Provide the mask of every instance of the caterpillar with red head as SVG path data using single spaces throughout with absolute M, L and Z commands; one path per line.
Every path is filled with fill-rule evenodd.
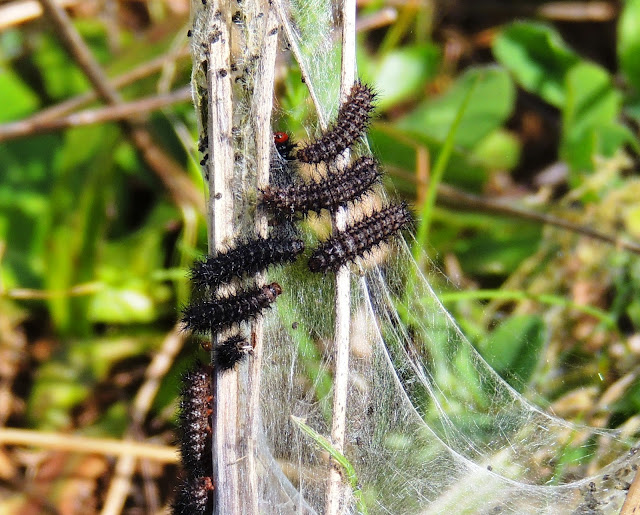
M 304 215 L 311 211 L 316 212 L 326 209 L 333 212 L 351 202 L 355 202 L 372 189 L 374 184 L 380 180 L 381 174 L 378 170 L 375 160 L 369 157 L 361 157 L 343 171 L 330 171 L 325 178 L 317 182 L 287 186 L 279 188 L 267 186 L 262 192 L 262 202 L 265 208 L 280 218 L 291 218 L 296 212 Z
M 214 334 L 240 323 L 255 318 L 274 301 L 283 291 L 278 283 L 273 283 L 264 286 L 247 290 L 241 290 L 233 294 L 208 300 L 194 301 L 184 309 L 181 320 L 185 329 L 198 333 L 205 333 L 210 332 Z
M 300 253 L 304 252 L 304 242 L 300 239 L 277 236 L 266 238 L 257 238 L 249 240 L 229 250 L 219 252 L 213 256 L 208 256 L 203 260 L 195 263 L 190 270 L 190 278 L 195 287 L 207 286 L 212 289 L 233 279 L 255 274 L 264 270 L 274 264 L 282 264 L 294 261 Z
M 274 142 L 276 149 L 278 153 L 284 160 L 289 161 L 294 159 L 292 154 L 295 148 L 296 148 L 296 144 L 293 142 L 288 134 L 284 132 L 274 132 Z
M 386 241 L 397 233 L 410 223 L 412 219 L 406 204 L 404 203 L 391 205 L 373 213 L 369 216 L 339 232 L 321 244 L 312 254 L 308 263 L 309 269 L 313 272 L 324 272 L 328 270 L 336 271 L 345 264 L 363 256 L 377 246 Z
M 332 161 L 345 150 L 351 147 L 353 143 L 365 133 L 369 125 L 371 114 L 374 108 L 375 94 L 370 86 L 358 81 L 353 86 L 347 99 L 340 107 L 336 121 L 330 129 L 323 133 L 319 139 L 300 148 L 296 154 L 297 159 L 303 163 L 314 164 Z

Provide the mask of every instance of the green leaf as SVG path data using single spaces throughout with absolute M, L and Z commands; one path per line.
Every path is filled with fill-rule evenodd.
M 567 47 L 556 30 L 544 24 L 528 22 L 517 22 L 506 27 L 495 40 L 493 47 L 494 57 L 513 74 L 519 84 L 525 89 L 539 96 L 549 103 L 557 107 L 562 107 L 565 100 L 565 76 L 580 60 L 578 56 Z
M 47 95 L 54 99 L 60 99 L 72 96 L 79 93 L 90 89 L 90 84 L 82 71 L 76 66 L 72 64 L 73 62 L 66 51 L 60 44 L 57 38 L 52 35 L 42 36 L 39 47 L 35 51 L 33 59 L 41 73 Z
M 621 94 L 614 89 L 610 76 L 604 69 L 596 65 L 588 63 L 580 63 L 568 72 L 566 78 L 566 100 L 563 107 L 564 129 L 565 133 L 575 132 L 579 133 L 603 123 L 614 121 L 619 114 L 621 106 Z
M 364 501 L 362 493 L 354 467 L 344 455 L 333 446 L 329 440 L 322 436 L 310 426 L 306 424 L 304 419 L 291 415 L 290 418 L 294 423 L 299 428 L 316 443 L 319 447 L 328 452 L 331 456 L 343 469 L 351 488 L 356 501 L 356 505 L 358 512 L 364 515 L 368 513 L 367 507 Z
M 439 49 L 434 44 L 422 44 L 398 49 L 385 54 L 380 61 L 363 70 L 363 76 L 367 81 L 372 83 L 377 94 L 377 109 L 382 110 L 406 100 L 423 89 L 427 81 L 434 77 L 437 71 L 440 59 Z
M 38 98 L 28 86 L 11 70 L 0 63 L 0 90 L 2 93 L 2 109 L 0 109 L 0 122 L 3 122 L 18 119 L 29 113 L 34 111 L 39 104 Z
M 171 206 L 162 204 L 155 208 L 147 218 L 143 227 L 137 231 L 112 242 L 103 243 L 100 262 L 96 267 L 96 275 L 105 286 L 90 300 L 87 316 L 91 322 L 118 323 L 143 323 L 153 321 L 161 314 L 159 307 L 164 305 L 170 297 L 171 293 L 167 285 L 158 282 L 154 275 L 159 271 L 164 271 L 164 252 L 163 248 L 166 228 L 176 217 L 175 209 Z
M 541 352 L 545 342 L 546 327 L 544 322 L 539 316 L 531 315 L 521 315 L 508 318 L 483 341 L 479 345 L 482 354 L 495 371 L 506 379 L 512 386 L 517 387 L 527 383 L 531 377 L 539 361 Z
M 527 258 L 536 252 L 540 243 L 540 226 L 534 224 L 475 213 L 456 213 L 449 210 L 442 210 L 438 215 L 438 220 L 442 220 L 444 226 L 451 225 L 458 226 L 458 233 L 449 241 L 443 241 L 442 237 L 435 232 L 432 243 L 445 251 L 450 248 L 455 252 L 459 259 L 462 267 L 467 273 L 482 275 L 506 275 L 512 272 Z M 448 230 L 446 234 L 450 239 L 451 235 Z
M 389 124 L 374 124 L 368 136 L 375 153 L 385 165 L 388 176 L 392 177 L 394 188 L 408 195 L 415 195 L 416 184 L 416 154 L 422 146 L 431 161 L 440 154 L 443 147 L 443 143 L 427 136 L 414 134 L 399 130 Z M 450 157 L 445 176 L 447 183 L 456 185 L 468 191 L 477 192 L 481 191 L 486 179 L 487 171 L 481 158 L 477 159 L 470 153 L 461 149 L 454 149 Z M 402 174 L 394 173 L 394 169 L 403 170 Z
M 28 417 L 36 428 L 52 430 L 69 427 L 72 422 L 72 409 L 85 400 L 98 382 L 104 381 L 114 364 L 156 348 L 163 337 L 162 334 L 146 333 L 142 336 L 136 336 L 130 331 L 124 336 L 81 340 L 69 339 L 44 363 L 40 366 L 34 378 L 34 383 L 31 389 L 27 409 Z
M 142 288 L 119 288 L 102 288 L 91 300 L 88 310 L 87 316 L 92 322 L 117 323 L 132 323 L 137 322 L 141 323 L 153 321 L 156 316 L 156 311 L 153 300 L 150 296 L 146 294 Z
M 3 278 L 6 287 L 21 287 L 42 288 L 42 278 L 50 269 L 50 263 L 46 245 L 51 219 L 49 211 L 51 198 L 50 191 L 55 177 L 52 165 L 59 153 L 60 136 L 49 134 L 25 139 L 10 141 L 0 145 L 0 160 L 2 172 L 0 172 L 0 210 L 3 220 L 0 224 L 0 239 L 10 242 L 6 249 L 1 263 Z
M 611 157 L 623 144 L 630 143 L 637 145 L 636 139 L 628 129 L 617 122 L 621 112 L 622 96 L 614 87 L 608 73 L 600 67 L 589 63 L 577 64 L 567 75 L 566 86 L 566 101 L 563 108 L 563 136 L 560 149 L 560 155 L 569 165 L 572 170 L 577 172 L 594 170 L 595 165 L 594 156 Z M 579 180 L 579 176 L 573 178 Z
M 442 142 L 446 137 L 470 89 L 474 88 L 455 135 L 455 145 L 470 149 L 490 133 L 503 125 L 514 108 L 515 88 L 506 70 L 496 67 L 470 69 L 443 95 L 423 102 L 410 114 L 398 122 L 398 127 L 417 135 L 426 136 Z
M 640 0 L 627 0 L 620 15 L 618 27 L 618 36 L 617 49 L 620 67 L 629 82 L 638 90 L 640 90 L 640 61 L 638 57 L 640 54 Z
M 86 156 L 91 159 L 72 168 L 60 167 L 57 180 L 50 196 L 50 217 L 52 228 L 49 236 L 47 262 L 49 269 L 56 272 L 45 276 L 47 288 L 56 291 L 64 291 L 77 284 L 93 280 L 95 276 L 95 268 L 98 261 L 98 246 L 106 234 L 107 226 L 107 210 L 106 205 L 114 190 L 112 158 L 113 148 L 117 139 L 117 132 L 114 127 L 100 126 L 103 133 L 103 146 L 97 154 Z M 71 298 L 66 296 L 60 296 L 47 300 L 55 326 L 61 332 L 74 331 L 77 335 L 89 333 L 89 324 L 86 314 L 88 300 L 84 297 Z M 74 145 L 66 144 L 60 162 L 76 161 L 72 158 L 67 158 L 66 154 L 74 151 Z
M 472 150 L 471 159 L 491 169 L 498 170 L 510 170 L 516 167 L 520 158 L 521 144 L 518 138 L 514 135 L 506 130 L 498 129 L 487 136 L 476 145 Z

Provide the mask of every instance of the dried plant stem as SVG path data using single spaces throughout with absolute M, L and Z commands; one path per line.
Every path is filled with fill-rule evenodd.
M 186 336 L 178 323 L 164 340 L 160 349 L 155 355 L 145 372 L 145 380 L 139 389 L 133 402 L 131 411 L 132 423 L 127 432 L 127 438 L 134 440 L 140 439 L 142 425 L 151 407 L 160 386 L 160 382 L 166 375 L 183 345 Z M 133 456 L 120 456 L 116 464 L 114 478 L 110 483 L 101 514 L 106 515 L 116 515 L 121 513 L 130 490 L 132 476 L 134 472 L 137 459 Z
M 58 118 L 45 120 L 26 120 L 7 124 L 0 126 L 0 142 L 7 140 L 69 128 L 126 119 L 138 119 L 148 112 L 161 109 L 179 103 L 191 101 L 191 88 L 184 87 L 170 93 L 152 96 L 129 102 L 123 102 L 113 106 L 91 109 Z
M 462 191 L 446 184 L 441 183 L 438 187 L 438 203 L 459 210 L 475 210 L 492 214 L 501 214 L 509 217 L 523 219 L 536 223 L 540 223 L 560 228 L 595 239 L 614 246 L 640 255 L 640 244 L 629 239 L 608 234 L 584 225 L 577 224 L 565 218 L 538 212 L 498 200 L 476 195 Z
M 207 208 L 209 253 L 223 248 L 225 240 L 232 236 L 234 197 L 233 172 L 234 168 L 232 128 L 233 124 L 233 106 L 230 68 L 231 58 L 231 19 L 232 7 L 224 0 L 220 0 L 208 8 L 219 13 L 215 37 L 211 36 L 208 45 L 206 79 L 207 87 L 207 120 L 209 193 Z M 237 454 L 238 396 L 238 374 L 235 369 L 222 374 L 214 373 L 212 379 L 213 404 L 212 421 L 212 467 L 215 487 L 213 513 L 239 513 Z M 212 335 L 214 347 L 218 343 L 216 335 Z
M 11 27 L 25 23 L 40 17 L 43 13 L 43 9 L 37 0 L 22 0 L 24 1 L 4 2 L 0 10 L 0 30 L 4 30 Z M 80 0 L 56 0 L 56 4 L 63 8 L 75 5 L 81 3 Z
M 34 128 L 49 123 L 53 123 L 75 110 L 97 99 L 98 95 L 92 90 L 60 103 L 42 110 L 25 119 L 0 125 L 0 142 L 30 135 Z M 188 53 L 184 48 L 173 53 L 161 56 L 144 63 L 132 70 L 110 80 L 111 87 L 120 88 L 135 82 L 158 71 L 168 64 L 174 64 L 178 60 L 187 57 Z
M 161 179 L 176 204 L 181 205 L 187 204 L 201 208 L 201 195 L 183 172 L 181 168 L 174 160 L 155 144 L 149 132 L 141 125 L 121 120 L 121 125 L 127 133 L 147 163 Z M 121 98 L 118 92 L 108 80 L 102 69 L 81 37 L 75 29 L 66 13 L 61 7 L 51 0 L 40 0 L 43 10 L 70 54 L 94 87 L 99 96 L 110 105 L 115 105 L 121 103 Z
M 260 56 L 254 90 L 253 106 L 252 110 L 255 114 L 256 164 L 256 185 L 259 190 L 269 184 L 270 154 L 273 138 L 271 127 L 271 117 L 275 76 L 275 67 L 278 43 L 277 31 L 278 19 L 275 12 L 269 5 L 267 1 L 263 1 L 261 8 L 266 14 L 267 20 L 265 25 L 264 42 Z M 258 440 L 261 426 L 260 413 L 260 390 L 263 348 L 263 321 L 259 318 L 253 326 L 252 336 L 253 358 L 249 361 L 247 416 L 246 422 L 247 434 L 246 462 L 247 478 L 243 497 L 246 501 L 245 512 L 250 513 L 258 513 L 258 501 L 259 491 L 258 487 L 257 454 Z M 256 222 L 256 235 L 267 237 L 268 223 L 266 213 L 258 211 Z M 259 285 L 264 279 L 263 274 L 259 274 L 258 281 Z
M 348 267 L 342 267 L 336 274 L 336 309 L 334 345 L 335 364 L 331 438 L 334 448 L 341 453 L 343 453 L 346 427 L 346 413 L 348 394 L 350 339 L 350 272 Z M 355 81 L 356 60 L 355 56 L 356 12 L 356 0 L 342 0 L 342 50 L 340 100 L 345 101 Z M 346 484 L 342 476 L 342 472 L 332 458 L 327 488 L 325 514 L 332 515 L 344 512 L 346 508 Z M 347 208 L 340 208 L 333 217 L 333 231 L 345 230 L 347 223 Z
M 0 445 L 23 445 L 64 451 L 114 456 L 132 456 L 136 458 L 143 458 L 165 463 L 175 463 L 179 462 L 177 450 L 173 447 L 138 442 L 130 442 L 112 439 L 94 438 L 56 433 L 51 433 L 22 429 L 0 428 Z
M 620 515 L 632 515 L 640 513 L 640 470 L 635 475 L 634 479 L 629 489 L 624 503 L 621 510 Z

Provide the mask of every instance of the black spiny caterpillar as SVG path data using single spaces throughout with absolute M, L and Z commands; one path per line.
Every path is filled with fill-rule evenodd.
M 218 345 L 214 349 L 214 363 L 217 371 L 224 372 L 233 369 L 237 363 L 241 361 L 252 351 L 252 347 L 248 343 L 247 339 L 239 334 L 237 334 L 230 337 Z
M 325 178 L 320 181 L 307 184 L 294 185 L 280 188 L 267 186 L 262 193 L 262 202 L 266 209 L 280 218 L 291 218 L 295 213 L 306 214 L 311 211 L 316 212 L 326 209 L 333 211 L 359 199 L 370 190 L 373 185 L 380 179 L 381 174 L 378 170 L 375 160 L 369 157 L 362 157 L 354 162 L 350 167 L 341 171 L 330 171 Z
M 346 149 L 351 147 L 354 142 L 364 134 L 370 122 L 370 116 L 374 106 L 375 95 L 371 87 L 358 81 L 353 86 L 347 99 L 340 108 L 336 122 L 318 140 L 299 149 L 296 154 L 297 159 L 302 162 L 312 164 L 331 161 Z
M 320 245 L 310 257 L 308 265 L 311 272 L 323 272 L 329 270 L 337 270 L 346 263 L 353 261 L 387 240 L 411 222 L 411 216 L 405 202 L 398 204 L 394 204 L 375 212 L 366 218 L 348 227 Z
M 194 301 L 184 309 L 181 321 L 186 329 L 199 333 L 215 333 L 239 323 L 256 317 L 273 302 L 282 292 L 280 285 L 274 282 L 268 285 L 248 290 L 240 290 L 234 294 L 207 300 Z
M 247 241 L 233 248 L 223 252 L 219 252 L 214 256 L 209 256 L 205 259 L 194 264 L 190 271 L 190 279 L 196 288 L 206 286 L 214 288 L 235 278 L 258 273 L 273 264 L 281 264 L 294 261 L 298 255 L 304 251 L 304 243 L 301 239 L 274 236 L 267 238 L 258 238 Z
M 176 496 L 172 506 L 172 511 L 173 515 L 202 515 L 213 512 L 213 498 L 212 493 L 215 488 L 211 477 L 200 477 L 198 478 L 187 478 L 182 481 L 177 489 Z
M 182 379 L 180 410 L 180 444 L 182 463 L 186 473 L 191 478 L 206 476 L 211 474 L 211 436 L 212 432 L 210 418 L 212 411 L 211 377 L 212 367 L 197 362 L 194 367 L 185 373 Z

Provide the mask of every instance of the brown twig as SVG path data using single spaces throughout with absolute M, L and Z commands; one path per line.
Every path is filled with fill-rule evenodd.
M 133 456 L 137 458 L 143 458 L 165 463 L 178 463 L 178 454 L 174 447 L 138 442 L 129 442 L 112 439 L 96 438 L 38 431 L 24 429 L 0 428 L 0 445 L 18 445 L 38 447 L 49 449 L 55 449 L 70 452 L 74 452 L 115 456 Z
M 266 0 L 256 0 L 261 11 L 266 13 L 266 22 L 263 29 L 260 57 L 254 90 L 252 110 L 255 114 L 256 168 L 256 184 L 258 189 L 264 189 L 270 182 L 270 154 L 273 141 L 271 122 L 276 61 L 278 45 L 278 19 L 275 11 Z M 264 324 L 262 319 L 257 319 L 252 328 L 253 356 L 248 366 L 247 387 L 248 394 L 246 424 L 247 429 L 246 460 L 247 480 L 244 485 L 245 510 L 249 513 L 258 513 L 260 492 L 258 479 L 259 467 L 257 462 L 258 444 L 261 429 L 260 406 L 261 381 L 262 377 Z M 268 236 L 268 220 L 265 212 L 258 209 L 256 217 L 256 234 L 261 237 Z M 261 273 L 256 278 L 257 284 L 266 284 L 265 274 Z
M 348 267 L 341 267 L 336 273 L 334 353 L 334 369 L 331 441 L 335 449 L 341 454 L 344 450 L 349 379 L 351 303 L 351 273 Z M 342 23 L 340 95 L 340 102 L 344 103 L 349 95 L 356 77 L 356 0 L 342 0 L 341 5 L 341 19 Z M 347 488 L 343 472 L 332 458 L 326 492 L 325 514 L 336 515 L 345 511 L 347 503 Z M 333 232 L 344 231 L 347 225 L 347 207 L 341 207 L 332 216 Z M 348 161 L 350 152 L 346 152 L 339 166 L 344 166 Z
M 592 228 L 576 224 L 558 217 L 525 209 L 461 191 L 445 184 L 440 184 L 438 191 L 438 201 L 442 204 L 459 209 L 483 211 L 492 214 L 501 214 L 561 228 L 610 244 L 618 248 L 640 254 L 640 244 L 614 236 L 609 235 Z
M 176 356 L 182 348 L 185 340 L 185 334 L 177 324 L 163 341 L 160 351 L 154 355 L 153 359 L 145 371 L 145 380 L 139 389 L 133 402 L 131 411 L 132 423 L 127 432 L 127 437 L 138 440 L 142 437 L 142 426 L 160 386 L 160 382 L 166 375 L 174 361 Z M 102 511 L 102 515 L 116 515 L 122 512 L 123 505 L 130 490 L 131 478 L 135 469 L 136 456 L 120 456 L 116 464 L 114 477 L 109 486 Z M 156 511 L 149 506 L 149 512 Z
M 47 108 L 43 109 L 26 119 L 16 122 L 10 123 L 0 126 L 0 136 L 7 140 L 11 137 L 4 134 L 6 132 L 10 134 L 7 128 L 13 125 L 19 126 L 19 124 L 36 124 L 45 121 L 53 120 L 72 112 L 98 99 L 98 96 L 94 89 Z M 142 64 L 136 68 L 111 79 L 110 84 L 112 88 L 119 89 L 159 71 L 167 64 L 185 58 L 189 55 L 187 48 L 183 48 L 173 53 L 163 55 Z
M 41 6 L 38 1 L 33 0 L 20 1 L 10 2 L 0 7 L 0 31 L 32 20 L 41 16 L 43 11 Z M 56 3 L 63 7 L 70 6 L 79 3 L 79 0 L 57 0 Z
M 219 70 L 229 70 L 231 65 L 232 24 L 231 20 L 232 12 L 231 0 L 218 0 L 210 7 L 205 7 L 221 13 L 216 27 L 217 37 L 209 35 L 206 78 L 207 90 L 207 122 L 209 194 L 207 211 L 209 254 L 219 251 L 233 234 L 234 187 L 233 178 L 234 167 L 233 128 L 234 98 L 230 73 L 219 74 Z M 212 377 L 213 404 L 212 423 L 212 468 L 216 484 L 213 513 L 239 513 L 239 479 L 237 463 L 238 459 L 238 400 L 239 390 L 237 369 L 223 374 L 214 373 Z M 212 336 L 214 346 L 218 344 L 219 334 Z M 216 360 L 212 352 L 212 364 Z
M 176 205 L 194 205 L 202 212 L 204 208 L 201 194 L 187 177 L 181 167 L 174 160 L 155 144 L 150 134 L 141 124 L 122 120 L 121 125 L 129 135 L 147 163 L 155 172 L 168 190 Z M 102 99 L 112 106 L 121 103 L 121 97 L 117 91 L 109 82 L 103 71 L 78 33 L 73 26 L 65 11 L 52 0 L 40 0 L 45 13 L 52 23 L 60 38 L 73 58 L 79 65 Z
M 621 510 L 620 515 L 636 515 L 640 514 L 640 471 L 637 471 L 628 492 L 624 503 Z
M 0 297 L 4 297 L 12 299 L 33 300 L 37 300 L 63 298 L 71 296 L 81 296 L 94 294 L 103 288 L 103 283 L 97 282 L 82 283 L 65 290 L 40 290 L 25 288 L 16 288 L 4 290 L 0 283 Z
M 29 119 L 0 126 L 0 142 L 8 140 L 62 129 L 115 121 L 138 118 L 145 113 L 164 108 L 179 103 L 191 101 L 191 88 L 186 86 L 168 94 L 157 95 L 128 102 L 123 102 L 113 106 L 86 110 L 63 117 L 49 120 L 39 120 Z

